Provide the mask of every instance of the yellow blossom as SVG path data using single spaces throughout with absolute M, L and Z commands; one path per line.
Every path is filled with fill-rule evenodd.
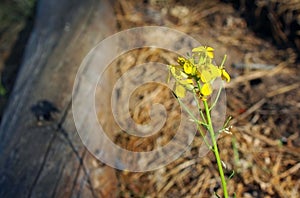
M 178 83 L 176 83 L 175 88 L 175 93 L 178 98 L 184 98 L 186 93 L 186 90 L 184 86 Z
M 169 67 L 172 75 L 174 76 L 176 80 L 180 80 L 184 78 L 188 78 L 187 74 L 185 74 L 179 66 L 174 65 L 170 65 Z
M 214 58 L 214 48 L 210 47 L 202 46 L 195 48 L 191 51 L 194 52 L 205 53 L 205 55 L 212 59 Z
M 178 58 L 178 62 L 182 67 L 183 65 L 183 69 L 186 74 L 188 74 L 195 75 L 196 73 L 196 68 L 194 64 L 192 64 L 194 63 L 182 57 L 180 57 Z
M 212 87 L 211 87 L 210 83 L 205 83 L 201 88 L 200 92 L 203 99 L 206 99 L 210 94 L 211 96 L 212 91 Z
M 180 98 L 185 97 L 187 90 L 191 91 L 193 90 L 199 93 L 202 100 L 206 100 L 213 92 L 211 83 L 212 84 L 215 79 L 220 77 L 224 80 L 228 82 L 230 81 L 230 75 L 228 74 L 223 66 L 226 59 L 226 55 L 225 55 L 221 65 L 217 66 L 213 64 L 214 53 L 214 49 L 212 47 L 200 46 L 192 50 L 192 56 L 188 58 L 180 57 L 177 58 L 178 65 L 170 65 L 169 68 L 170 73 L 174 77 L 176 81 L 175 86 L 175 94 Z
M 191 79 L 187 77 L 189 76 L 184 72 L 182 70 L 179 66 L 170 65 L 169 68 L 169 69 L 171 73 L 175 79 L 176 80 L 175 87 L 175 93 L 177 96 L 177 97 L 181 98 L 185 97 L 186 91 L 186 90 L 190 90 L 194 89 L 193 83 L 195 82 Z
M 192 79 L 186 79 L 182 80 L 178 80 L 175 85 L 175 93 L 177 97 L 181 98 L 185 97 L 186 91 L 186 90 L 190 90 L 194 89 L 193 83 L 194 83 Z
M 230 76 L 224 68 L 222 68 L 221 71 L 221 76 L 223 80 L 226 80 L 226 82 L 230 82 L 230 78 L 231 80 Z
M 221 70 L 216 66 L 212 64 L 209 64 L 209 65 L 203 68 L 202 71 L 198 71 L 198 76 L 204 84 L 205 83 L 210 82 L 218 77 L 222 76 L 221 75 Z

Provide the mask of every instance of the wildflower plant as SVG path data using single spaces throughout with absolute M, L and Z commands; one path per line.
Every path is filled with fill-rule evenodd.
M 192 49 L 192 55 L 186 58 L 184 57 L 178 57 L 177 61 L 178 65 L 169 65 L 169 70 L 170 74 L 175 80 L 175 93 L 181 106 L 187 111 L 193 121 L 198 125 L 198 129 L 204 141 L 209 148 L 215 155 L 221 180 L 224 197 L 228 197 L 227 187 L 222 165 L 223 163 L 220 157 L 216 136 L 217 134 L 213 126 L 211 115 L 211 110 L 216 103 L 219 97 L 219 92 L 213 104 L 208 102 L 213 92 L 212 83 L 218 78 L 222 78 L 225 82 L 230 82 L 230 76 L 225 69 L 224 65 L 226 58 L 226 54 L 224 57 L 221 65 L 215 65 L 213 60 L 214 56 L 214 49 L 211 47 L 202 46 Z M 198 107 L 199 113 L 200 115 L 198 120 L 182 102 L 181 99 L 185 97 L 187 91 L 192 92 Z M 202 127 L 208 131 L 211 138 L 212 145 L 210 145 L 204 136 L 204 134 L 201 129 Z M 228 120 L 224 125 L 221 131 L 227 131 Z M 203 103 L 202 107 L 199 103 Z

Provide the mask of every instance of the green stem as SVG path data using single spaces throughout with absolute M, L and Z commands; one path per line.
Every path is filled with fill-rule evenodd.
M 206 120 L 204 116 L 201 108 L 199 102 L 199 100 L 196 93 L 195 88 L 193 91 L 194 100 L 196 101 L 199 113 L 200 113 L 201 118 L 204 123 L 206 123 Z M 199 81 L 198 83 L 198 88 L 199 86 Z
M 194 115 L 189 109 L 181 100 L 179 97 L 178 100 L 180 104 L 189 115 L 195 123 L 202 125 L 200 124 L 203 124 L 199 121 L 198 120 Z
M 210 146 L 205 136 L 204 137 L 204 133 L 202 131 L 200 126 L 204 126 L 206 128 L 209 126 L 205 123 L 198 120 L 185 104 L 178 98 L 178 100 L 180 104 L 189 115 L 192 119 L 197 125 L 197 128 L 205 143 L 208 147 L 209 149 L 210 147 Z M 198 110 L 201 111 L 201 109 Z
M 217 94 L 216 99 L 215 98 L 214 102 L 209 109 L 210 112 L 213 108 L 214 108 L 217 103 L 218 99 L 219 101 L 220 94 L 222 90 L 222 86 L 220 86 L 220 87 Z
M 224 174 L 222 165 L 218 148 L 214 131 L 211 119 L 211 117 L 209 109 L 207 102 L 208 101 L 203 101 L 207 118 L 208 129 L 211 136 L 212 141 L 213 145 L 213 150 L 217 161 L 217 165 L 219 170 L 219 172 L 221 179 L 222 187 L 224 195 L 225 198 L 228 198 L 227 186 L 226 181 Z
M 199 124 L 198 123 L 197 128 L 200 134 L 203 139 L 203 140 L 208 148 L 211 150 L 212 150 L 211 147 L 211 146 L 207 140 L 206 136 L 204 136 L 204 133 L 203 133 L 201 128 Z

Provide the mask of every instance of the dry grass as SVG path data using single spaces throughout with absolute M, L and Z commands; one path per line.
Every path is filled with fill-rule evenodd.
M 258 37 L 249 29 L 244 19 L 238 16 L 230 4 L 225 4 L 215 0 L 211 1 L 185 1 L 185 3 L 177 3 L 171 0 L 153 1 L 146 3 L 139 1 L 120 1 L 116 5 L 115 10 L 120 30 L 138 26 L 151 25 L 162 25 L 182 31 L 196 38 L 204 45 L 210 45 L 216 49 L 216 62 L 220 62 L 224 53 L 228 54 L 227 68 L 232 76 L 232 82 L 227 85 L 227 114 L 233 116 L 231 134 L 224 134 L 218 139 L 221 157 L 226 165 L 225 175 L 229 176 L 234 171 L 234 177 L 228 181 L 229 191 L 231 195 L 235 192 L 238 197 L 300 197 L 300 191 L 300 129 L 300 117 L 299 66 L 296 62 L 297 54 L 291 49 L 279 50 L 268 42 Z M 201 139 L 198 134 L 190 148 L 179 158 L 167 166 L 154 171 L 139 173 L 133 173 L 125 171 L 117 171 L 119 182 L 119 197 L 214 197 L 214 192 L 222 194 L 217 168 L 214 156 L 210 153 L 203 157 L 198 157 L 198 149 L 201 144 Z M 170 114 L 166 123 L 160 132 L 147 138 L 132 137 L 120 131 L 115 137 L 115 142 L 124 148 L 134 151 L 149 151 L 165 144 L 172 138 L 176 130 L 174 126 L 180 113 L 178 104 L 170 92 L 164 87 L 149 84 L 145 87 L 137 89 L 131 97 L 130 106 L 130 112 L 132 117 L 136 122 L 141 124 L 149 122 L 149 110 L 153 102 L 162 103 Z M 174 54 L 159 50 L 140 49 L 126 54 L 119 58 L 114 64 L 118 71 L 116 79 L 133 66 L 144 62 L 155 61 L 167 63 L 175 58 Z M 122 94 L 119 102 L 122 104 Z

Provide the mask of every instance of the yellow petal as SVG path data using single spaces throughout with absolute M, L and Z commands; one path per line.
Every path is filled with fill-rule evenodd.
M 187 74 L 191 74 L 193 69 L 191 64 L 190 64 L 187 62 L 185 62 L 183 66 L 185 74 L 186 73 Z
M 210 63 L 209 68 L 211 72 L 212 77 L 213 79 L 221 76 L 221 70 L 216 66 L 212 64 L 211 65 Z
M 200 46 L 200 47 L 193 48 L 192 51 L 193 52 L 205 52 L 205 47 L 204 46 Z
M 170 70 L 172 75 L 177 79 L 178 74 L 175 67 L 174 66 L 170 66 L 169 69 Z
M 221 74 L 222 72 L 221 76 L 223 80 L 226 80 L 226 82 L 230 82 L 230 76 L 226 71 L 225 69 L 221 69 Z
M 205 62 L 206 60 L 204 56 L 200 56 L 199 59 L 199 63 L 197 64 L 201 65 L 205 64 Z
M 182 79 L 182 73 L 183 73 L 179 68 L 179 66 L 176 66 L 172 65 L 168 68 L 170 68 L 171 73 L 175 79 L 179 80 Z
M 206 83 L 212 80 L 212 76 L 210 72 L 207 70 L 205 70 L 201 72 L 201 76 L 200 77 L 202 82 L 205 83 Z
M 207 83 L 203 84 L 203 86 L 201 88 L 201 93 L 203 96 L 207 96 L 211 95 L 212 91 L 211 85 L 208 83 Z
M 192 84 L 193 84 L 193 80 L 191 79 L 187 79 L 183 80 L 180 80 L 179 83 L 183 85 Z
M 186 93 L 186 90 L 184 86 L 177 83 L 176 82 L 175 88 L 175 92 L 176 96 L 180 98 L 184 98 Z
M 186 59 L 182 57 L 178 57 L 177 62 L 182 66 L 188 61 Z
M 193 86 L 194 81 L 191 79 L 186 79 L 184 80 L 179 81 L 179 82 L 182 86 L 183 84 L 186 89 L 190 90 L 194 89 L 194 84 Z
M 208 51 L 209 51 L 213 52 L 214 50 L 214 48 L 208 46 L 206 49 Z
M 208 57 L 212 59 L 214 58 L 214 49 L 211 47 L 207 47 L 206 52 Z
M 195 48 L 191 51 L 194 52 L 202 52 L 206 54 L 209 58 L 213 59 L 214 57 L 214 48 L 210 47 L 201 46 L 196 48 Z

